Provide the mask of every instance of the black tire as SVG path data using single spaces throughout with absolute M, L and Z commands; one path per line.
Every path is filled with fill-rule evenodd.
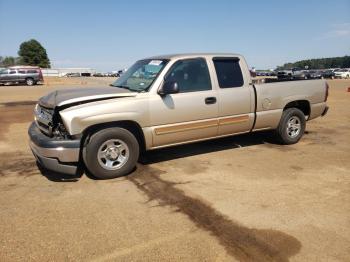
M 35 84 L 34 79 L 32 78 L 27 78 L 26 77 L 25 82 L 27 86 L 31 86 Z
M 120 177 L 129 174 L 135 167 L 139 157 L 139 145 L 137 140 L 133 134 L 129 131 L 123 128 L 116 127 L 112 128 L 107 128 L 99 131 L 93 134 L 89 140 L 88 144 L 84 147 L 83 154 L 85 165 L 90 173 L 94 176 L 100 179 L 108 179 Z M 109 167 L 110 168 L 115 168 L 114 170 L 110 170 L 103 161 L 99 156 L 99 152 L 104 151 L 102 147 L 109 141 L 117 141 L 126 145 L 128 151 L 124 151 L 124 155 L 129 151 L 128 156 L 126 161 L 123 165 L 118 168 L 116 168 L 119 164 L 115 166 Z M 118 160 L 110 160 L 104 157 L 105 162 L 117 161 L 114 163 L 118 163 Z M 107 147 L 105 151 L 109 151 L 108 150 L 113 147 Z M 118 156 L 119 156 L 123 153 L 117 149 L 119 153 Z M 118 145 L 114 147 L 118 147 Z
M 306 125 L 306 122 L 304 113 L 300 110 L 296 108 L 289 108 L 285 110 L 284 110 L 278 127 L 276 130 L 276 136 L 279 142 L 286 145 L 293 144 L 297 143 L 300 140 L 304 133 Z M 294 124 L 294 127 L 289 127 L 289 124 L 293 125 L 293 120 L 296 120 L 296 124 Z M 300 126 L 298 130 L 300 131 L 296 131 L 297 130 L 296 125 L 297 127 L 299 123 Z M 295 131 L 290 131 L 294 129 Z

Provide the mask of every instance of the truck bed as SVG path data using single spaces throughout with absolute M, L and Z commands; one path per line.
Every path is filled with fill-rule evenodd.
M 310 113 L 307 119 L 310 120 L 321 115 L 326 108 L 325 97 L 327 84 L 325 80 L 300 80 L 298 81 L 287 81 L 268 83 L 254 85 L 256 90 L 256 121 L 254 130 L 272 128 L 276 128 L 282 115 L 283 110 L 291 101 L 304 101 L 309 104 L 310 109 Z

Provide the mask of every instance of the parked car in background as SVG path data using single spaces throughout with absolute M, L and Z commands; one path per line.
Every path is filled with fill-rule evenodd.
M 0 70 L 0 84 L 10 84 L 25 83 L 26 85 L 31 86 L 39 83 L 44 81 L 42 73 L 40 68 L 38 67 L 19 66 L 16 66 L 12 67 Z
M 326 69 L 328 70 L 324 70 L 321 74 L 322 79 L 323 78 L 327 78 L 334 79 L 335 75 L 335 70 L 337 69 Z
M 341 69 L 334 72 L 334 77 L 337 78 L 347 79 L 350 78 L 350 69 Z
M 103 77 L 102 73 L 95 73 L 94 72 L 93 77 Z
M 293 69 L 286 70 L 282 70 L 277 72 L 277 76 L 279 80 L 294 80 L 307 79 L 307 76 L 305 75 L 305 71 L 299 68 L 291 68 Z
M 80 77 L 81 76 L 80 73 L 68 73 L 64 76 L 67 77 Z
M 305 79 L 321 79 L 322 77 L 322 72 L 319 70 L 307 70 L 309 71 L 304 71 L 305 77 Z

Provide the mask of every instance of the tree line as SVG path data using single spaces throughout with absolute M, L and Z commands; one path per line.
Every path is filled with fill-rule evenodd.
M 277 70 L 296 68 L 320 69 L 335 68 L 350 68 L 350 56 L 344 56 L 342 57 L 322 58 L 317 59 L 313 59 L 303 60 L 292 63 L 287 63 L 281 66 L 277 66 Z
M 6 67 L 18 65 L 24 65 L 37 66 L 43 68 L 49 68 L 51 67 L 49 59 L 45 48 L 35 39 L 33 39 L 24 42 L 20 45 L 18 53 L 19 57 L 7 56 L 4 57 L 0 56 L 0 67 Z

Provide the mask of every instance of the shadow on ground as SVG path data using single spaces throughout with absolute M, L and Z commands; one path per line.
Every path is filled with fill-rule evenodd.
M 156 163 L 181 158 L 215 152 L 256 145 L 263 144 L 268 144 L 272 143 L 272 147 L 276 143 L 273 139 L 272 132 L 258 132 L 256 133 L 251 133 L 247 134 L 216 139 L 194 143 L 176 146 L 152 151 L 144 152 L 140 157 L 139 162 L 144 165 Z
M 61 173 L 48 170 L 41 166 L 42 165 L 38 162 L 36 162 L 36 164 L 41 174 L 49 180 L 53 182 L 78 182 L 81 176 L 81 174 L 79 173 L 75 175 L 72 175 Z

